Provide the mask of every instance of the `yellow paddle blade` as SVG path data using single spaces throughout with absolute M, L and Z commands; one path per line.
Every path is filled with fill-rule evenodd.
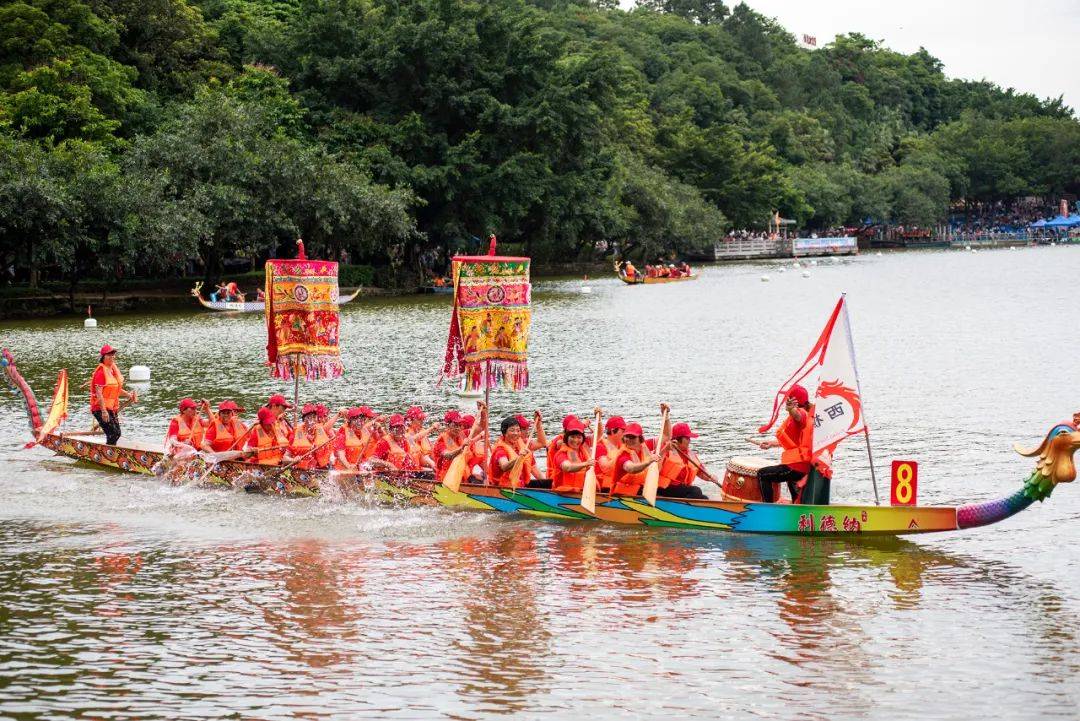
M 659 463 L 652 463 L 647 470 L 642 495 L 652 506 L 656 505 L 659 477 Z
M 468 470 L 467 465 L 467 453 L 463 451 L 455 457 L 448 469 L 446 474 L 443 479 L 442 485 L 454 492 L 458 492 L 462 481 L 467 474 Z
M 510 479 L 512 489 L 516 490 L 519 486 L 522 473 L 525 466 L 524 455 L 516 460 L 512 466 L 509 473 L 509 481 Z
M 594 468 L 589 468 L 586 473 L 582 492 L 580 506 L 592 514 L 595 514 L 596 510 L 597 477 Z

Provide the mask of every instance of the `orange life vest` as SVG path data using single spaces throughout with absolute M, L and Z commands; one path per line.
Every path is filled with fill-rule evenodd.
M 517 454 L 526 456 L 522 463 L 523 467 L 519 480 L 519 485 L 523 485 L 528 483 L 528 481 L 532 479 L 534 470 L 536 467 L 536 460 L 533 451 L 529 446 L 529 439 L 521 439 L 518 445 Z
M 598 485 L 601 490 L 610 491 L 614 483 L 615 471 L 615 463 L 622 448 L 622 444 L 617 442 L 611 441 L 607 438 L 603 438 L 600 442 L 606 449 L 606 454 L 603 458 L 609 465 L 605 468 L 598 463 L 596 467 Z
M 419 468 L 415 444 L 409 442 L 408 437 L 404 438 L 404 448 L 394 440 L 392 436 L 388 435 L 384 438 L 388 445 L 387 461 L 395 468 L 399 470 L 413 470 Z
M 439 436 L 435 445 L 441 447 L 440 451 L 434 459 L 436 466 L 436 476 L 437 480 L 442 481 L 449 467 L 456 458 L 447 459 L 442 456 L 443 452 L 452 452 L 461 447 L 462 443 L 454 440 L 450 435 L 448 430 Z M 468 453 L 467 450 L 462 452 Z
M 562 470 L 557 463 L 553 462 L 549 470 L 552 481 L 552 488 L 557 491 L 580 492 L 583 488 L 587 469 L 571 472 Z M 567 455 L 567 460 L 571 463 L 582 463 L 588 459 L 588 451 L 582 446 L 575 450 L 567 446 L 557 452 L 561 454 L 564 450 Z
M 626 473 L 617 459 L 625 452 L 630 455 L 632 463 L 637 464 L 644 460 L 646 449 L 642 447 L 634 451 L 622 445 L 616 455 L 616 466 L 614 472 L 614 482 L 612 494 L 638 496 L 644 484 L 647 468 L 635 473 Z
M 666 489 L 669 485 L 684 486 L 692 484 L 697 472 L 697 468 L 675 448 L 671 448 L 661 462 L 658 487 Z
M 245 432 L 240 423 L 235 417 L 231 419 L 229 426 L 224 425 L 221 421 L 219 417 L 215 416 L 213 421 L 215 426 L 215 437 L 211 442 L 212 451 L 219 452 L 230 450 L 233 446 L 236 440 L 242 436 Z
M 368 434 L 362 430 L 360 435 L 356 434 L 352 427 L 347 425 L 343 430 L 344 436 L 342 444 L 348 466 L 344 466 L 335 454 L 335 467 L 343 470 L 347 468 L 355 467 L 361 460 L 366 448 L 370 446 Z
M 284 448 L 274 448 L 287 445 L 276 425 L 270 432 L 265 431 L 261 424 L 257 424 L 252 433 L 255 439 L 254 448 L 256 448 L 256 462 L 265 465 L 279 465 L 284 454 Z
M 99 364 L 92 375 L 96 375 L 97 370 L 102 370 L 105 377 L 105 385 L 100 386 L 104 404 L 104 410 L 117 411 L 119 406 L 119 396 L 124 382 L 124 378 L 119 368 L 114 365 L 110 368 L 103 364 Z M 91 387 L 91 410 L 103 410 L 98 407 L 95 389 Z
M 803 410 L 806 415 L 805 422 L 801 429 L 796 424 L 789 414 L 776 432 L 776 437 L 782 448 L 780 460 L 781 464 L 790 466 L 794 464 L 810 462 L 812 454 L 815 408 L 814 404 Z
M 306 428 L 302 425 L 293 432 L 288 454 L 295 458 L 302 456 L 315 448 L 320 448 L 298 462 L 297 467 L 308 470 L 315 468 L 326 468 L 329 464 L 331 453 L 330 438 L 323 427 L 317 425 L 314 434 L 314 439 L 309 438 Z
M 513 465 L 506 470 L 502 470 L 495 459 L 497 450 L 504 449 L 507 453 L 507 458 L 512 462 L 522 454 L 521 450 L 510 445 L 503 437 L 493 446 L 488 471 L 488 477 L 490 485 L 501 487 L 512 487 L 510 475 Z M 526 485 L 528 478 L 523 467 L 519 481 L 519 485 Z M 528 463 L 527 457 L 521 464 Z
M 198 417 L 194 418 L 193 425 L 188 425 L 186 420 L 182 414 L 180 414 L 171 419 L 177 423 L 178 430 L 175 437 L 177 442 L 188 444 L 196 448 L 201 445 L 204 433 L 204 427 L 201 421 Z

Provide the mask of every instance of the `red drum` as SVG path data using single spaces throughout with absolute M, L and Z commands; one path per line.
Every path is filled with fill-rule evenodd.
M 763 500 L 758 480 L 758 471 L 762 468 L 773 464 L 773 462 L 763 458 L 748 456 L 737 456 L 729 460 L 722 485 L 722 491 L 726 500 L 759 502 Z

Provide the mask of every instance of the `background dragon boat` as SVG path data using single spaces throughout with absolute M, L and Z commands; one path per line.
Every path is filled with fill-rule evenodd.
M 697 280 L 700 274 L 692 274 L 687 276 L 673 277 L 649 277 L 641 275 L 637 276 L 637 279 L 630 279 L 624 274 L 620 272 L 618 276 L 620 280 L 629 285 L 644 284 L 670 283 Z
M 209 301 L 202 297 L 201 293 L 202 283 L 198 282 L 192 289 L 191 293 L 205 309 L 217 311 L 227 311 L 244 313 L 253 312 L 263 312 L 266 304 L 262 301 L 229 302 L 221 301 Z M 338 299 L 338 305 L 349 303 L 358 297 L 362 289 L 357 287 L 351 294 Z
M 539 489 L 511 489 L 464 483 L 455 491 L 422 474 L 371 474 L 368 478 L 376 501 L 395 505 L 434 506 L 501 513 L 519 517 L 748 533 L 855 537 L 864 536 L 889 536 L 960 530 L 993 524 L 1008 518 L 1049 497 L 1058 484 L 1074 481 L 1076 474 L 1073 456 L 1080 447 L 1080 433 L 1072 423 L 1054 425 L 1038 448 L 1016 450 L 1026 457 L 1037 457 L 1036 467 L 1018 490 L 1005 498 L 953 507 L 776 504 L 750 501 L 657 499 L 655 507 L 643 498 L 597 494 L 595 514 L 584 510 L 580 495 Z M 23 397 L 36 442 L 65 457 L 131 473 L 168 475 L 176 470 L 163 467 L 161 447 L 128 442 L 113 447 L 79 434 L 54 433 L 42 419 L 35 396 L 17 370 L 11 354 L 5 349 L 1 363 L 8 383 Z M 237 461 L 223 461 L 209 467 L 205 461 L 178 466 L 183 470 L 172 477 L 173 482 L 197 482 L 210 486 L 234 487 L 289 496 L 316 496 L 320 483 L 351 474 L 278 468 Z M 54 393 L 53 412 L 61 399 Z

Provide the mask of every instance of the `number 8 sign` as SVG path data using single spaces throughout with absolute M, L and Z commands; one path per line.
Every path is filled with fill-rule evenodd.
M 918 464 L 914 461 L 902 461 L 894 460 L 892 464 L 891 493 L 890 505 L 911 506 L 916 505 L 917 493 Z

